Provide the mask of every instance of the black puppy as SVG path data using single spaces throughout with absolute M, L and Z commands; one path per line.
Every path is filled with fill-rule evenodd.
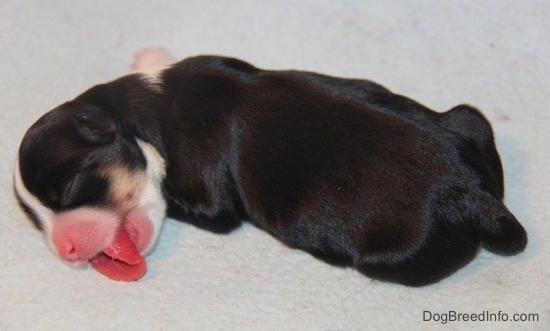
M 149 253 L 156 242 L 166 214 L 217 232 L 229 232 L 245 219 L 292 247 L 302 249 L 334 264 L 349 265 L 372 277 L 415 286 L 436 282 L 474 258 L 481 244 L 493 252 L 506 255 L 523 251 L 527 241 L 525 230 L 503 204 L 503 175 L 490 124 L 475 108 L 462 105 L 440 114 L 370 81 L 336 78 L 307 72 L 261 70 L 237 59 L 209 56 L 189 58 L 154 74 L 137 73 L 94 87 L 43 116 L 28 130 L 21 145 L 15 172 L 16 194 L 39 228 L 43 229 L 50 247 L 62 258 L 75 264 L 91 263 L 108 276 L 114 274 L 107 263 L 136 264 L 128 255 Z M 126 235 L 134 246 L 121 253 L 112 253 L 113 241 L 128 242 L 117 237 Z M 132 271 L 121 271 L 119 279 L 136 279 L 142 274 L 126 276 Z

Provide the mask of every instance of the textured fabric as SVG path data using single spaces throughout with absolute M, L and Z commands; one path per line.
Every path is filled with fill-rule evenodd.
M 452 329 L 550 329 L 550 248 L 546 242 L 550 235 L 549 198 L 550 138 L 550 61 L 550 4 L 546 1 L 294 1 L 75 1 L 3 0 L 0 6 L 0 126 L 0 199 L 3 215 L 0 225 L 0 330 L 22 329 L 45 330 L 122 330 L 227 329 L 312 330 L 437 329 L 442 322 L 423 322 L 424 310 L 434 312 L 495 313 L 538 312 L 540 322 L 447 322 Z M 524 225 L 530 237 L 525 253 L 507 259 L 482 251 L 474 262 L 440 283 L 419 289 L 371 280 L 350 269 L 334 268 L 300 251 L 289 249 L 262 231 L 246 225 L 226 236 L 215 235 L 169 219 L 156 250 L 148 259 L 149 272 L 138 283 L 113 282 L 89 268 L 75 271 L 54 257 L 18 207 L 11 191 L 13 161 L 23 133 L 42 113 L 97 83 L 110 80 L 129 71 L 133 55 L 144 47 L 164 46 L 179 58 L 208 52 L 238 57 L 264 68 L 310 70 L 341 76 L 371 79 L 441 112 L 463 102 L 479 107 L 493 124 L 505 171 L 506 205 Z

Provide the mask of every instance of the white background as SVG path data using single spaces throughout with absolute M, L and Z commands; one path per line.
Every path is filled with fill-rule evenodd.
M 550 327 L 549 199 L 550 139 L 550 6 L 548 1 L 233 1 L 9 1 L 0 1 L 0 175 L 0 329 L 89 330 L 259 329 L 278 330 L 343 330 L 440 328 L 437 322 L 422 322 L 422 311 L 495 312 L 538 312 L 541 320 L 537 323 L 449 323 L 450 328 L 528 329 Z M 171 220 L 166 224 L 158 249 L 148 258 L 149 273 L 137 283 L 112 282 L 93 270 L 72 270 L 53 256 L 17 206 L 10 187 L 13 162 L 22 134 L 41 114 L 97 83 L 108 81 L 128 71 L 134 54 L 144 47 L 164 46 L 179 58 L 206 52 L 240 57 L 260 67 L 278 69 L 296 68 L 350 77 L 369 78 L 441 112 L 465 101 L 480 108 L 493 124 L 505 171 L 507 205 L 529 232 L 529 246 L 523 254 L 505 259 L 483 251 L 473 263 L 435 286 L 411 288 L 371 280 L 350 269 L 334 268 L 299 251 L 291 250 L 261 231 L 246 225 L 228 236 L 218 236 Z

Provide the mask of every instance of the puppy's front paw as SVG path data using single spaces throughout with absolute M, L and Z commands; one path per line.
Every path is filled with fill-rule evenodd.
M 165 66 L 175 62 L 175 58 L 164 48 L 161 47 L 157 48 L 146 48 L 138 52 L 134 56 L 134 60 L 131 66 L 132 70 L 137 71 L 141 71 L 153 69 Z

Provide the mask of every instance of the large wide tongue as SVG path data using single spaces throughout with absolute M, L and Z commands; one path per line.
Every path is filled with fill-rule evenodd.
M 125 229 L 121 226 L 117 233 L 115 238 L 111 245 L 108 247 L 101 253 L 89 261 L 96 270 L 109 278 L 114 280 L 131 281 L 139 279 L 146 271 L 146 263 L 143 257 L 139 255 L 134 244 L 130 239 Z

